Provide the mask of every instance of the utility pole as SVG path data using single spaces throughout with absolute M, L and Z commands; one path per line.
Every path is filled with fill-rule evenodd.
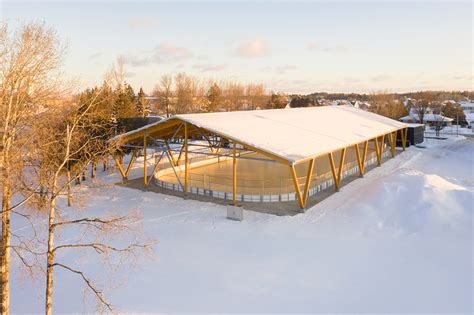
M 456 135 L 458 138 L 459 134 L 459 125 L 458 114 L 456 114 L 456 122 L 457 130 Z

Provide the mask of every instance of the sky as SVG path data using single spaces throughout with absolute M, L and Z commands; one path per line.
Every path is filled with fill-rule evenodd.
M 56 29 L 60 38 L 68 47 L 64 62 L 64 73 L 84 87 L 102 83 L 105 74 L 119 55 L 126 59 L 126 80 L 136 89 L 142 87 L 149 94 L 162 75 L 182 72 L 201 78 L 238 81 L 244 83 L 263 83 L 271 91 L 306 94 L 319 91 L 371 93 L 376 91 L 401 92 L 424 90 L 473 90 L 473 6 L 471 1 L 376 2 L 338 1 L 220 1 L 173 1 L 101 1 L 74 1 L 31 2 L 2 0 L 0 4 L 2 21 L 8 21 L 11 30 L 28 21 L 42 21 Z

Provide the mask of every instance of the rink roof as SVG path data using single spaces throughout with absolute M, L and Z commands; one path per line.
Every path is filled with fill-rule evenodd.
M 309 159 L 353 145 L 364 142 L 407 127 L 407 124 L 376 114 L 355 108 L 351 106 L 324 106 L 318 107 L 226 112 L 177 115 L 118 136 L 112 139 L 127 143 L 140 141 L 146 134 L 154 138 L 165 138 L 184 135 L 184 128 L 179 127 L 183 122 L 188 123 L 188 135 L 198 134 L 207 131 L 236 142 L 250 149 L 256 150 L 280 161 L 290 164 Z

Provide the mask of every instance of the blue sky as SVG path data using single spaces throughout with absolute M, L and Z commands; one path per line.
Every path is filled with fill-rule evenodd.
M 244 83 L 261 81 L 271 90 L 295 93 L 308 93 L 316 91 L 343 92 L 371 92 L 381 90 L 398 92 L 431 89 L 473 89 L 473 33 L 472 22 L 473 8 L 471 2 L 340 2 L 307 1 L 295 2 L 248 1 L 244 2 L 165 2 L 151 1 L 93 2 L 69 2 L 61 1 L 45 2 L 1 1 L 2 20 L 8 21 L 12 26 L 32 20 L 42 20 L 56 28 L 61 38 L 68 43 L 68 52 L 65 59 L 64 71 L 69 76 L 75 78 L 85 86 L 101 83 L 105 72 L 120 54 L 127 60 L 127 80 L 136 88 L 142 86 L 149 93 L 163 74 L 183 72 L 202 78 L 239 80 Z

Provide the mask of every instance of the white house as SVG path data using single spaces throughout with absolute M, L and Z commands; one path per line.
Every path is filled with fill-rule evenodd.
M 423 117 L 423 123 L 430 126 L 439 124 L 442 126 L 448 126 L 452 124 L 453 120 L 452 118 L 449 118 L 439 114 L 434 114 L 432 110 L 429 109 L 428 108 Z M 407 123 L 420 123 L 420 119 L 418 113 L 413 110 L 410 110 L 409 115 L 403 117 L 399 119 L 401 121 Z
M 464 101 L 460 101 L 459 103 L 466 117 L 466 120 L 469 126 L 474 126 L 474 100 L 462 100 Z

